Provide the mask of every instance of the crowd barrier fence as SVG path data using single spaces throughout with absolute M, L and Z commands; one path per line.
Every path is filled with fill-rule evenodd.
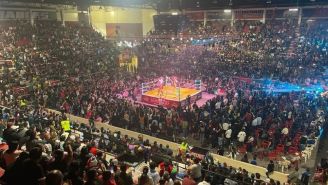
M 175 154 L 177 154 L 179 148 L 179 144 L 173 142 L 143 134 L 114 126 L 100 122 L 95 122 L 95 124 L 96 128 L 100 129 L 102 126 L 104 129 L 108 129 L 112 132 L 115 132 L 120 131 L 121 135 L 126 135 L 133 138 L 138 138 L 138 136 L 142 135 L 144 140 L 148 139 L 152 144 L 155 140 L 158 144 L 162 144 L 164 146 L 169 145 Z M 211 154 L 216 162 L 217 161 L 221 163 L 225 163 L 229 166 L 231 166 L 234 168 L 240 168 L 240 167 L 246 170 L 250 173 L 259 173 L 262 177 L 266 177 L 266 172 L 267 172 L 266 168 L 259 166 L 257 166 L 247 163 L 236 160 L 223 156 L 213 153 L 211 153 Z M 270 175 L 270 178 L 279 181 L 283 183 L 287 182 L 288 178 L 288 174 L 283 173 L 276 171 Z M 72 121 L 79 123 L 89 124 L 89 120 L 83 118 L 68 114 L 66 114 L 68 118 Z M 61 114 L 61 112 L 55 110 L 49 109 L 48 110 L 48 111 L 53 112 L 57 114 Z

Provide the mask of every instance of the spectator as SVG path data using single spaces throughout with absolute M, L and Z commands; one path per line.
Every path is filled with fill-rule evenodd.
M 243 159 L 242 157 L 241 161 L 247 163 L 250 161 L 248 161 L 248 157 L 247 153 L 245 155 L 244 153 Z
M 97 178 L 98 174 L 97 176 L 97 171 L 95 169 L 91 169 L 87 171 L 86 175 L 87 179 L 85 183 L 83 184 L 86 185 L 98 185 L 99 183 Z
M 153 179 L 150 177 L 148 175 L 149 170 L 148 167 L 144 167 L 141 175 L 138 180 L 138 184 L 141 185 L 153 185 Z
M 263 180 L 261 180 L 261 175 L 258 173 L 255 174 L 255 179 L 254 184 L 257 185 L 261 185 L 263 182 Z
M 58 170 L 55 170 L 51 171 L 47 174 L 46 181 L 46 185 L 63 185 L 63 174 Z
M 11 122 L 7 123 L 7 127 L 3 132 L 3 139 L 8 142 L 13 141 L 19 141 L 20 139 L 18 135 L 15 130 L 14 128 L 13 130 L 13 123 L 9 123 Z
M 304 185 L 308 185 L 309 184 L 310 176 L 310 170 L 308 167 L 305 172 L 302 174 L 301 179 L 301 184 Z
M 80 170 L 80 165 L 78 161 L 73 161 L 70 165 L 68 172 L 68 174 L 66 178 L 72 185 L 82 185 L 84 184 L 83 180 L 80 175 L 81 169 Z
M 127 167 L 126 169 L 126 165 L 121 165 L 120 167 L 120 171 L 121 171 L 117 177 L 115 177 L 115 180 L 118 185 L 129 185 L 133 184 L 133 181 L 131 176 L 126 173 Z
M 197 184 L 189 175 L 185 175 L 182 181 L 182 185 L 196 185 Z
M 18 150 L 18 146 L 19 146 L 17 141 L 11 141 L 9 142 L 8 143 L 8 150 L 5 151 L 1 159 L 3 164 L 0 166 L 5 169 L 15 163 L 16 160 L 19 156 L 21 152 L 22 151 Z
M 199 182 L 201 179 L 202 175 L 201 170 L 202 168 L 198 158 L 195 158 L 193 162 L 194 162 L 189 168 L 190 172 L 190 176 L 192 177 L 194 181 Z
M 240 144 L 244 144 L 245 138 L 246 138 L 246 134 L 243 130 L 239 132 L 237 138 L 238 136 L 238 142 L 239 140 Z
M 271 159 L 267 167 L 267 171 L 266 174 L 269 179 L 269 175 L 273 173 L 274 171 L 274 163 Z
M 170 179 L 170 175 L 166 170 L 163 175 L 163 177 L 160 181 L 160 184 L 163 183 L 166 185 L 174 185 L 174 181 L 173 181 L 171 177 Z
M 23 176 L 22 177 L 18 177 L 16 178 L 20 178 L 23 183 L 23 184 L 30 185 L 41 185 L 45 184 L 45 180 L 46 178 L 44 174 L 44 171 L 42 167 L 39 163 L 40 159 L 41 159 L 42 151 L 40 148 L 41 147 L 35 147 L 31 149 L 29 153 L 29 159 L 25 160 L 23 164 L 23 174 L 19 174 Z
M 160 179 L 160 175 L 159 174 L 156 170 L 156 168 L 155 170 L 156 166 L 154 162 L 151 162 L 150 164 L 150 168 L 149 175 L 152 179 L 154 185 L 158 184 Z
M 68 170 L 68 166 L 70 163 L 73 157 L 73 153 L 72 149 L 70 145 L 67 146 L 68 149 L 67 156 L 64 156 L 64 151 L 60 150 L 56 150 L 54 153 L 54 161 L 49 164 L 49 170 L 59 170 L 64 174 L 66 174 Z
M 113 176 L 112 177 L 112 173 L 109 171 L 107 170 L 103 172 L 102 185 L 117 185 Z
M 207 175 L 205 176 L 203 181 L 198 183 L 198 185 L 210 185 L 211 178 L 209 178 L 211 177 Z
M 256 154 L 255 156 L 254 154 L 253 159 L 250 163 L 250 164 L 257 165 Z

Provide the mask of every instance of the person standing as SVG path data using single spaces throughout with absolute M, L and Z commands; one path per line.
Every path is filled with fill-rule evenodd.
M 198 162 L 200 162 L 198 158 L 195 158 L 193 162 L 195 163 L 193 164 L 189 167 L 190 172 L 191 172 L 190 176 L 192 177 L 195 182 L 199 182 L 201 181 L 202 173 L 201 175 L 201 170 L 202 168 L 200 163 Z
M 310 174 L 310 170 L 308 167 L 305 172 L 302 174 L 301 179 L 301 184 L 304 185 L 308 185 L 309 184 Z
M 271 159 L 270 162 L 267 167 L 267 171 L 266 174 L 269 179 L 269 175 L 273 173 L 274 171 L 274 163 Z
M 150 165 L 150 170 L 148 174 L 152 179 L 154 185 L 157 185 L 159 183 L 160 177 L 159 173 L 157 172 L 155 168 L 156 168 L 156 164 L 153 162 L 151 162 Z
M 141 176 L 138 178 L 138 185 L 153 185 L 153 179 L 151 177 L 150 178 L 148 174 L 149 170 L 147 166 L 146 165 L 143 169 Z

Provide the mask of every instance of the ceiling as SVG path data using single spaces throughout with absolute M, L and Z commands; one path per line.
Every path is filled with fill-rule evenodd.
M 80 6 L 93 5 L 102 5 L 123 6 L 152 7 L 158 10 L 163 11 L 174 9 L 202 10 L 218 9 L 231 8 L 248 8 L 269 7 L 292 6 L 320 5 L 328 5 L 328 0 L 5 0 L 0 0 L 0 2 L 11 2 L 15 1 L 19 2 L 42 3 L 59 4 L 82 5 Z

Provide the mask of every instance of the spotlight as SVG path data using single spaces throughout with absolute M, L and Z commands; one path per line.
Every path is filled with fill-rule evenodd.
M 289 11 L 292 12 L 297 12 L 299 10 L 296 8 L 290 8 Z
M 231 13 L 231 9 L 226 9 L 225 8 L 224 13 Z

